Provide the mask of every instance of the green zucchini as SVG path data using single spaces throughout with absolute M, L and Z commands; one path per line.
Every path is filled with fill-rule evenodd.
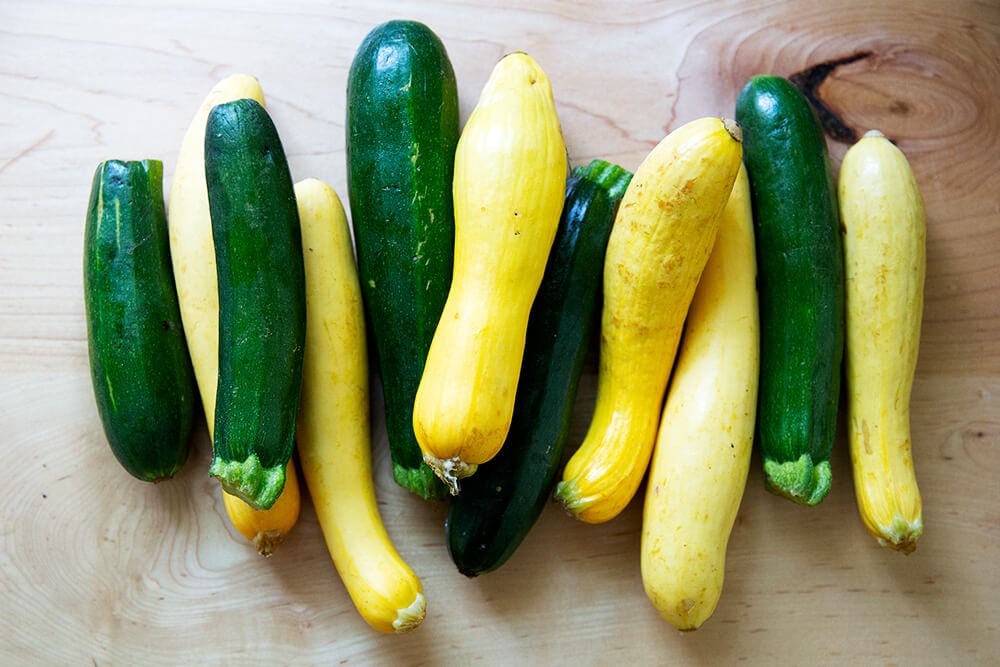
M 447 497 L 447 489 L 424 461 L 413 431 L 412 411 L 426 356 L 450 287 L 454 244 L 452 185 L 455 150 L 460 131 L 457 88 L 454 72 L 443 43 L 428 27 L 418 22 L 395 20 L 374 28 L 360 46 L 349 71 L 346 134 L 348 192 L 364 301 L 384 398 L 386 426 L 395 482 L 427 500 Z
M 817 505 L 828 493 L 832 479 L 829 459 L 836 432 L 844 341 L 844 264 L 835 186 L 823 131 L 806 99 L 787 79 L 774 76 L 754 76 L 736 99 L 736 118 L 743 131 L 744 158 L 750 182 L 757 242 L 761 347 L 758 431 L 767 488 L 802 504 Z
M 154 482 L 174 477 L 188 458 L 196 390 L 173 281 L 162 187 L 163 167 L 159 160 L 129 161 L 111 160 L 100 163 L 93 178 L 85 226 L 84 253 L 84 292 L 90 369 L 97 407 L 110 448 L 124 469 L 140 480 Z
M 550 496 L 560 465 L 570 426 L 579 379 L 599 311 L 604 255 L 617 205 L 633 175 L 624 169 L 597 159 L 587 167 L 575 169 L 568 183 L 564 208 L 540 288 L 529 317 L 526 344 L 510 430 L 503 447 L 494 459 L 479 466 L 476 474 L 463 481 L 462 492 L 453 499 L 446 521 L 446 542 L 452 559 L 461 573 L 471 577 L 495 570 L 508 560 L 536 522 Z
M 215 106 L 208 115 L 205 142 L 205 170 L 218 276 L 219 310 L 219 370 L 214 428 L 214 457 L 209 471 L 229 493 L 242 499 L 256 509 L 270 509 L 284 488 L 286 466 L 292 454 L 300 394 L 306 317 L 303 254 L 300 226 L 292 179 L 277 131 L 265 109 L 254 99 L 242 99 Z

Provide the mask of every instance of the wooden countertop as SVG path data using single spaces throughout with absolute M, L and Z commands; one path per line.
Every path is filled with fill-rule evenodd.
M 0 446 L 7 472 L 0 490 L 0 658 L 6 664 L 789 664 L 997 664 L 1000 660 L 1000 180 L 1000 7 L 994 2 L 953 1 L 581 3 L 552 0 L 453 3 L 173 2 L 152 3 L 4 2 L 0 11 Z M 457 72 L 464 121 L 496 59 L 511 49 L 530 52 L 552 79 L 572 165 L 601 156 L 633 169 L 666 131 L 700 115 L 731 115 L 736 93 L 754 72 L 790 75 L 818 63 L 866 51 L 871 55 L 835 70 L 820 88 L 821 97 L 854 129 L 880 128 L 908 154 L 924 193 L 928 217 L 928 267 L 924 326 L 912 405 L 914 457 L 925 506 L 925 535 L 909 557 L 878 548 L 858 519 L 842 433 L 833 458 L 834 490 L 822 505 L 807 510 L 764 492 L 757 455 L 730 545 L 725 591 L 715 615 L 696 633 L 680 634 L 659 618 L 644 596 L 639 574 L 640 502 L 606 525 L 584 526 L 551 505 L 512 560 L 496 573 L 469 580 L 455 571 L 443 542 L 444 505 L 424 504 L 391 483 L 385 437 L 377 409 L 374 428 L 377 492 L 388 530 L 401 554 L 422 578 L 429 607 L 424 625 L 408 636 L 377 635 L 358 617 L 333 568 L 308 501 L 290 539 L 269 559 L 262 559 L 228 524 L 217 484 L 206 475 L 210 443 L 200 427 L 194 456 L 177 479 L 155 486 L 136 482 L 118 467 L 102 436 L 88 374 L 81 280 L 84 213 L 93 169 L 106 158 L 162 158 L 168 184 L 182 135 L 194 111 L 215 82 L 234 71 L 259 77 L 297 178 L 321 177 L 345 196 L 344 102 L 347 71 L 356 48 L 372 27 L 391 18 L 421 19 L 443 37 Z M 593 372 L 587 374 L 571 447 L 583 437 Z M 836 168 L 846 146 L 830 142 Z

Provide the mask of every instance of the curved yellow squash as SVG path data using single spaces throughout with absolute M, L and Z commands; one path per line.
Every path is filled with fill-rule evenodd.
M 453 189 L 455 220 L 455 247 L 452 285 L 432 342 L 415 399 L 413 425 L 425 459 L 455 494 L 459 489 L 458 480 L 475 472 L 476 466 L 492 458 L 500 449 L 508 432 L 523 353 L 528 315 L 538 290 L 557 227 L 565 193 L 567 158 L 550 83 L 542 69 L 525 53 L 514 53 L 503 57 L 494 69 L 462 133 L 456 151 Z
M 330 185 L 310 178 L 295 185 L 305 258 L 307 321 L 301 404 L 297 434 L 297 445 L 303 473 L 331 557 L 359 613 L 376 631 L 402 633 L 416 628 L 424 618 L 425 604 L 421 582 L 396 551 L 380 518 L 372 475 L 369 409 L 369 381 L 363 306 L 350 232 L 341 202 Z
M 566 465 L 554 495 L 571 514 L 588 523 L 599 523 L 612 519 L 625 508 L 637 490 L 646 471 L 656 435 L 664 395 L 688 307 L 715 240 L 721 215 L 740 167 L 742 154 L 739 129 L 734 123 L 715 118 L 704 118 L 689 122 L 668 134 L 640 164 L 623 198 L 611 233 L 605 257 L 598 388 L 593 417 L 584 441 Z
M 223 79 L 210 92 L 194 116 L 182 141 L 168 199 L 169 238 L 174 275 L 185 335 L 211 438 L 213 434 L 218 371 L 218 337 L 219 321 L 218 286 L 204 163 L 204 136 L 208 113 L 216 104 L 243 98 L 252 98 L 263 104 L 263 94 L 258 80 L 248 75 L 236 74 Z M 289 462 L 286 472 L 286 487 L 274 506 L 265 511 L 255 510 L 240 499 L 223 492 L 224 503 L 231 522 L 240 533 L 252 541 L 261 555 L 270 556 L 275 546 L 290 532 L 297 521 L 300 507 L 299 489 L 295 476 L 294 463 Z
M 680 630 L 696 629 L 713 614 L 722 592 L 727 545 L 745 489 L 754 437 L 759 370 L 759 322 L 756 283 L 756 260 L 749 187 L 746 171 L 741 169 L 722 217 L 715 246 L 699 282 L 689 312 L 676 369 L 671 382 L 651 462 L 645 498 L 641 544 L 641 574 L 647 596 L 662 617 Z
M 846 373 L 849 441 L 857 502 L 864 524 L 880 544 L 908 553 L 914 550 L 923 529 L 922 506 L 912 459 L 910 424 L 910 397 L 917 361 L 923 308 L 926 265 L 926 223 L 922 198 L 910 166 L 902 152 L 878 131 L 872 131 L 850 148 L 843 159 L 838 183 L 846 267 Z

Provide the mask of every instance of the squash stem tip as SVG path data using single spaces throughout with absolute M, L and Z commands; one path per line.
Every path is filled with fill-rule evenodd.
M 875 537 L 881 546 L 890 548 L 908 555 L 916 549 L 917 542 L 923 531 L 922 520 L 919 516 L 911 522 L 896 514 L 889 526 L 881 526 Z
M 724 127 L 733 139 L 742 144 L 742 129 L 738 123 L 735 120 L 727 118 L 722 118 L 721 121 Z
M 229 461 L 215 457 L 209 469 L 209 475 L 218 478 L 226 492 L 239 498 L 255 509 L 260 510 L 270 509 L 278 499 L 285 485 L 286 465 L 282 464 L 264 468 L 256 454 L 251 454 L 245 461 Z
M 563 509 L 571 516 L 575 518 L 580 519 L 579 513 L 584 509 L 585 502 L 580 496 L 580 492 L 574 479 L 560 481 L 557 485 L 553 495 L 553 499 L 562 505 Z
M 459 480 L 472 475 L 476 472 L 479 465 L 465 462 L 457 456 L 446 459 L 440 459 L 424 452 L 423 458 L 435 473 L 446 485 L 453 496 L 459 495 L 460 489 Z
M 392 624 L 395 634 L 401 634 L 406 633 L 411 631 L 421 624 L 425 616 L 426 608 L 426 600 L 422 593 L 417 592 L 414 601 L 407 607 L 397 611 L 397 617 Z
M 631 172 L 616 164 L 599 159 L 594 159 L 585 167 L 578 167 L 573 170 L 573 175 L 591 181 L 607 190 L 608 195 L 611 200 L 616 201 L 622 198 L 633 176 Z
M 764 466 L 767 487 L 769 491 L 803 505 L 816 505 L 824 499 L 830 490 L 832 475 L 829 461 L 822 461 L 814 465 L 810 455 L 806 452 L 798 460 L 782 462 L 765 459 Z
M 272 556 L 274 550 L 283 540 L 284 536 L 282 531 L 272 530 L 258 532 L 253 539 L 253 543 L 259 555 L 268 558 Z

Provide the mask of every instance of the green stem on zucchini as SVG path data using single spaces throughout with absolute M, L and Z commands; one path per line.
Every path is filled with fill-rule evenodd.
M 831 485 L 832 475 L 829 461 L 823 460 L 814 465 L 812 458 L 808 453 L 804 453 L 795 461 L 780 462 L 765 458 L 764 465 L 767 488 L 772 492 L 801 504 L 808 505 L 816 505 L 828 494 Z
M 599 159 L 595 159 L 585 166 L 576 167 L 572 172 L 572 176 L 578 178 L 584 178 L 596 184 L 606 191 L 609 199 L 616 202 L 623 196 L 632 178 L 632 173 L 618 165 Z
M 233 461 L 215 457 L 209 470 L 209 474 L 218 479 L 226 492 L 239 498 L 255 509 L 262 510 L 270 508 L 277 500 L 285 486 L 285 465 L 281 464 L 270 467 L 263 467 L 256 453 L 252 453 L 243 461 Z

